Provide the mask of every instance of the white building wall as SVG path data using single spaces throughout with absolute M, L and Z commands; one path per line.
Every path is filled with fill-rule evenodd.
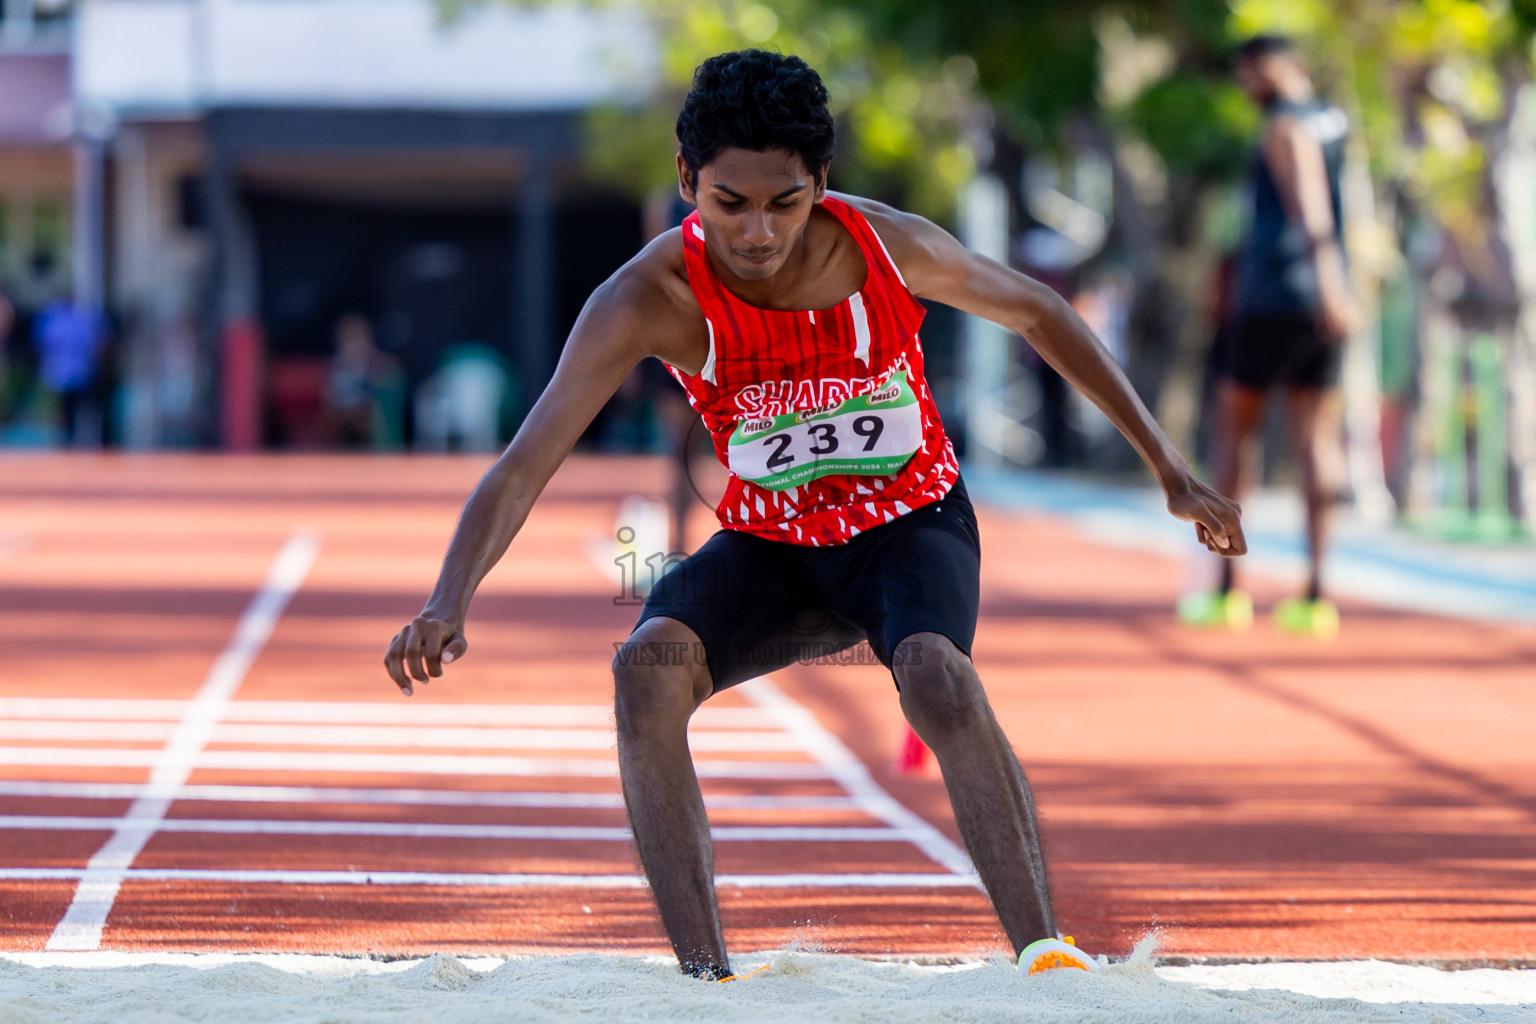
M 647 88 L 654 70 L 655 48 L 641 19 L 621 11 L 590 12 L 572 9 L 524 9 L 510 3 L 491 3 L 444 23 L 433 0 L 83 0 L 76 25 L 75 86 L 78 99 L 96 109 L 117 112 L 192 110 L 221 105 L 389 107 L 472 109 L 571 109 Z
M 193 108 L 197 92 L 194 81 L 194 3 L 189 0 L 87 0 L 77 11 L 74 53 L 74 93 L 77 101 L 92 107 L 110 109 L 128 107 L 180 110 Z

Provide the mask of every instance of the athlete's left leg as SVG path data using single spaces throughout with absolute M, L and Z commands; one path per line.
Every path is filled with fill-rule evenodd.
M 1023 770 L 992 711 L 972 661 L 943 634 L 918 631 L 901 642 L 893 668 L 900 690 L 901 707 L 912 727 L 936 754 L 961 835 L 1017 956 L 1033 940 L 1056 937 L 1034 800 Z
M 1238 501 L 1257 475 L 1260 457 L 1259 432 L 1267 395 L 1263 388 L 1226 377 L 1217 384 L 1220 432 L 1218 436 L 1216 486 L 1221 493 Z M 1219 591 L 1224 595 L 1235 588 L 1235 559 L 1221 558 Z
M 962 480 L 943 498 L 850 541 L 837 587 L 825 587 L 824 598 L 863 628 L 877 654 L 891 668 L 905 715 L 917 734 L 935 752 L 964 842 L 1017 953 L 1033 941 L 1056 937 L 1032 794 L 1021 767 L 994 716 L 968 653 L 974 639 L 979 602 L 980 540 L 975 514 Z

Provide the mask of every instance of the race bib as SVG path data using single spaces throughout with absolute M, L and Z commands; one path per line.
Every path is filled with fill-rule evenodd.
M 899 472 L 923 443 L 923 427 L 919 405 L 904 370 L 894 375 L 882 390 L 851 398 L 827 410 L 739 420 L 728 442 L 728 468 L 742 478 L 769 490 L 784 490 L 833 473 L 884 477 Z

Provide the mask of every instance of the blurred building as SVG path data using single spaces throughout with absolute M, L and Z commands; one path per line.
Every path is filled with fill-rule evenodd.
M 360 313 L 413 389 L 435 375 L 447 351 L 483 350 L 507 366 L 516 406 L 542 388 L 585 293 L 639 247 L 641 214 L 634 202 L 584 181 L 579 155 L 583 110 L 648 86 L 653 51 L 643 24 L 622 14 L 488 2 L 449 17 L 431 0 L 0 0 L 0 286 L 34 304 L 70 285 L 80 299 L 105 305 L 117 323 L 118 423 L 130 446 L 212 442 L 233 448 L 314 441 L 339 321 Z
M 23 308 L 35 306 L 67 287 L 69 278 L 69 232 L 73 168 L 70 137 L 71 103 L 68 10 L 15 0 L 0 0 L 0 290 Z

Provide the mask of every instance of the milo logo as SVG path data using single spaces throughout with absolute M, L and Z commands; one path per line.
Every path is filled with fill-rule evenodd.
M 796 415 L 796 421 L 801 422 L 836 411 L 844 403 L 839 400 L 833 400 L 812 408 L 798 411 Z
M 872 405 L 881 404 L 893 401 L 902 396 L 901 381 L 897 381 L 883 389 L 869 394 L 866 398 L 867 402 Z
M 764 418 L 765 419 L 742 420 L 739 425 L 740 432 L 744 436 L 751 436 L 772 429 L 774 425 L 774 419 Z

